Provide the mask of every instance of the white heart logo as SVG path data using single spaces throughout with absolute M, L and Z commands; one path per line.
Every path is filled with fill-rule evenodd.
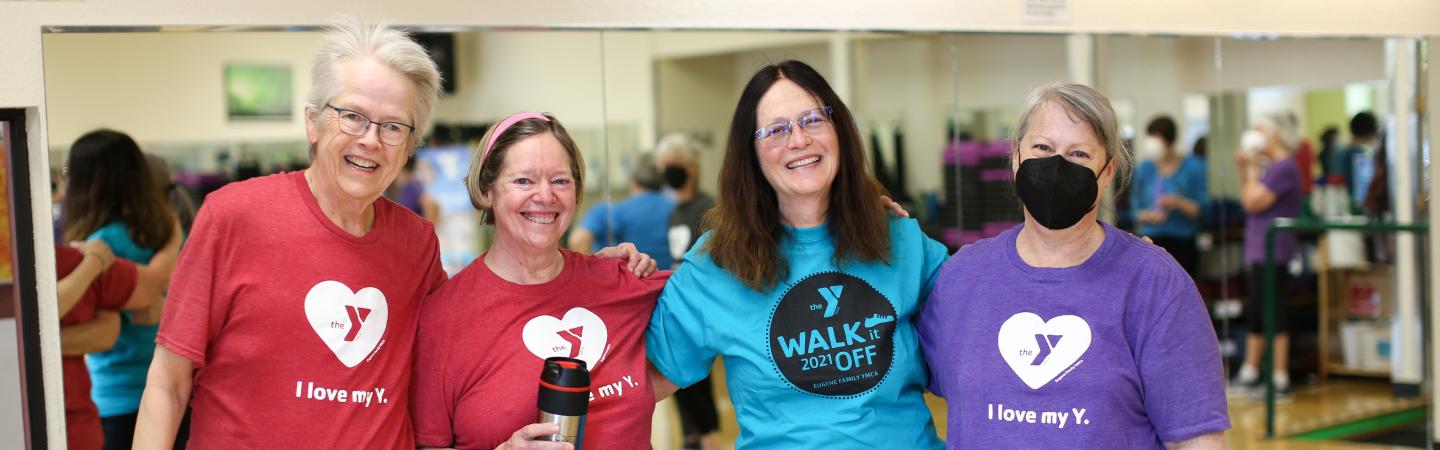
M 1001 326 L 998 336 L 998 345 L 1000 353 L 1009 366 L 1023 382 L 1033 389 L 1038 389 L 1053 380 L 1076 362 L 1087 351 L 1092 339 L 1091 329 L 1086 321 L 1078 316 L 1066 315 L 1056 317 L 1047 322 L 1034 313 L 1022 312 L 1012 316 Z
M 368 287 L 362 289 L 357 293 L 341 282 L 329 280 L 317 284 L 307 293 L 304 306 L 307 318 L 312 328 L 345 367 L 353 368 L 368 357 L 376 348 L 384 335 L 388 320 L 388 305 L 384 294 L 376 288 Z
M 581 359 L 587 363 L 587 367 L 593 371 L 604 355 L 608 338 L 608 330 L 602 319 L 586 308 L 576 307 L 566 312 L 561 320 L 549 315 L 537 316 L 528 321 L 522 330 L 522 338 L 527 349 L 541 359 L 557 356 Z

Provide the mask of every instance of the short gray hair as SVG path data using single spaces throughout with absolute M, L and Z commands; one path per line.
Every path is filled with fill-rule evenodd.
M 412 151 L 419 147 L 440 92 L 440 76 L 436 66 L 424 48 L 412 40 L 408 34 L 390 27 L 386 24 L 366 25 L 351 17 L 341 16 L 330 26 L 328 31 L 319 41 L 312 68 L 312 87 L 306 98 L 305 108 L 312 119 L 318 119 L 324 112 L 324 105 L 341 91 L 344 62 L 354 57 L 371 56 L 403 75 L 412 83 L 416 91 L 415 103 L 411 110 L 415 128 L 410 140 Z
M 672 157 L 685 164 L 694 165 L 698 165 L 699 159 L 699 152 L 696 143 L 688 136 L 682 133 L 673 133 L 665 136 L 660 139 L 656 146 L 656 153 L 660 160 L 666 160 Z
M 1072 83 L 1052 83 L 1037 87 L 1029 93 L 1016 127 L 1012 130 L 1011 143 L 1012 155 L 1018 153 L 1022 140 L 1028 131 L 1033 116 L 1041 107 L 1052 102 L 1062 107 L 1072 119 L 1080 120 L 1089 125 L 1106 151 L 1108 157 L 1115 162 L 1115 181 L 1117 189 L 1122 189 L 1128 185 L 1134 163 L 1133 156 L 1122 140 L 1118 129 L 1116 115 L 1108 99 L 1096 90 L 1088 86 Z
M 1281 110 L 1269 112 L 1261 115 L 1253 120 L 1253 124 L 1273 131 L 1279 136 L 1281 145 L 1290 151 L 1296 150 L 1299 144 L 1300 136 L 1298 119 L 1293 112 Z

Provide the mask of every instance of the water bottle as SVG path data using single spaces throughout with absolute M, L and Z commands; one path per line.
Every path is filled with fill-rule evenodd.
M 550 436 L 548 440 L 558 442 L 562 441 L 572 443 L 576 450 L 580 450 L 584 429 L 585 417 L 588 411 L 590 377 L 586 363 L 582 360 L 564 357 L 552 357 L 546 359 L 540 376 L 537 403 L 539 411 L 538 423 L 557 423 L 560 427 L 560 433 Z

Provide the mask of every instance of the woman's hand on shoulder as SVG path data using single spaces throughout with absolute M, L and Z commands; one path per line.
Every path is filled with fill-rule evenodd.
M 625 258 L 627 261 L 627 269 L 640 278 L 644 278 L 654 273 L 657 269 L 657 264 L 653 258 L 646 254 L 641 252 L 631 243 L 626 242 L 615 246 L 603 248 L 595 253 L 596 256 L 608 258 Z
M 897 202 L 894 201 L 891 197 L 883 195 L 882 194 L 881 199 L 887 209 L 888 209 L 895 214 L 907 218 L 911 218 L 910 214 Z
M 559 424 L 549 423 L 534 423 L 526 426 L 516 431 L 509 440 L 497 447 L 496 450 L 573 450 L 573 445 L 566 442 L 555 442 L 538 440 L 560 432 Z

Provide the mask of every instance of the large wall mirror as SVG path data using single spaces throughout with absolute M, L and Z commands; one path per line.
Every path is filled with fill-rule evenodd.
M 544 111 L 562 119 L 583 154 L 587 185 L 570 230 L 598 226 L 588 242 L 596 248 L 621 239 L 624 217 L 594 207 L 645 194 L 636 173 L 663 178 L 665 161 L 656 161 L 655 150 L 680 139 L 697 154 L 697 190 L 716 196 L 728 129 L 740 91 L 757 68 L 786 59 L 802 59 L 825 76 L 853 112 L 865 142 L 871 171 L 930 236 L 954 251 L 1023 222 L 1011 179 L 1010 134 L 1030 89 L 1056 80 L 1092 84 L 1110 99 L 1126 142 L 1153 176 L 1108 194 L 1102 218 L 1137 233 L 1161 196 L 1174 194 L 1163 179 L 1183 166 L 1202 174 L 1196 225 L 1188 236 L 1156 235 L 1156 240 L 1188 242 L 1191 271 L 1213 319 L 1229 379 L 1245 364 L 1248 329 L 1240 311 L 1254 272 L 1242 255 L 1246 240 L 1241 182 L 1235 155 L 1255 121 L 1281 116 L 1293 121 L 1292 151 L 1301 167 L 1308 218 L 1409 223 L 1427 216 L 1418 196 L 1428 171 L 1428 143 L 1415 106 L 1424 65 L 1423 40 L 1370 38 L 1278 38 L 1266 36 L 1093 35 L 945 32 L 427 28 L 414 29 L 441 64 L 448 91 L 436 105 L 433 125 L 408 177 L 426 193 L 415 209 L 436 224 L 445 271 L 455 274 L 489 248 L 493 228 L 480 224 L 462 182 L 476 143 L 490 124 L 515 111 Z M 172 193 L 203 207 L 205 195 L 229 182 L 308 166 L 302 103 L 308 89 L 316 28 L 235 30 L 197 27 L 157 29 L 53 29 L 43 35 L 50 174 L 61 187 L 74 141 L 101 127 L 127 133 L 146 151 L 169 164 Z M 1423 439 L 1430 413 L 1420 395 L 1422 355 L 1419 295 L 1429 289 L 1415 273 L 1421 257 L 1398 232 L 1304 232 L 1297 259 L 1279 264 L 1294 282 L 1277 296 L 1288 309 L 1290 389 L 1276 405 L 1245 391 L 1230 397 L 1231 447 L 1264 446 L 1267 432 L 1279 439 Z M 721 431 L 705 441 L 714 448 L 732 448 L 738 432 L 720 361 L 714 372 Z M 680 448 L 683 433 L 672 401 L 657 408 L 653 441 L 657 448 Z M 1376 119 L 1377 136 L 1353 136 L 1351 121 L 1366 112 Z M 1153 148 L 1157 118 L 1173 123 L 1172 142 Z M 946 410 L 943 398 L 928 398 L 943 436 Z M 672 244 L 647 250 L 669 256 L 685 249 Z M 15 433 L 0 433 L 0 447 L 18 446 Z M 1344 431 L 1356 423 L 1373 425 L 1362 432 Z

